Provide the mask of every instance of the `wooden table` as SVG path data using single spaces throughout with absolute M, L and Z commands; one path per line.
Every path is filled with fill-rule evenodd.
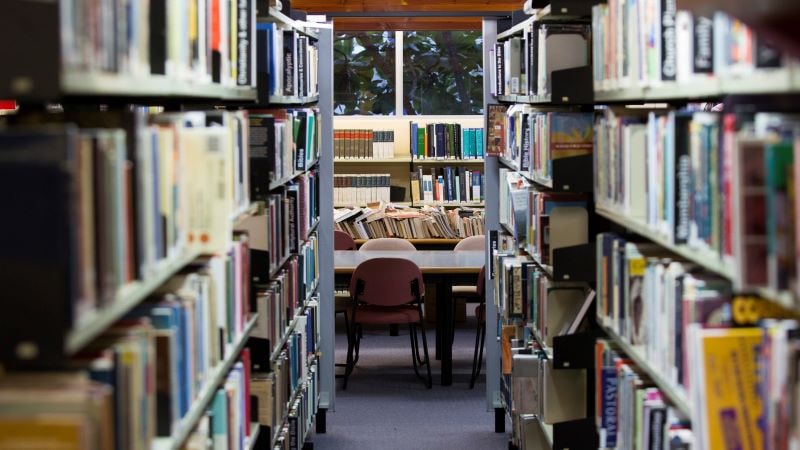
M 415 262 L 421 271 L 425 282 L 437 284 L 436 295 L 436 357 L 441 360 L 441 385 L 448 386 L 452 384 L 452 354 L 453 320 L 450 291 L 453 285 L 468 285 L 476 282 L 476 276 L 485 262 L 485 255 L 483 251 L 463 251 L 419 250 L 415 251 L 335 251 L 334 256 L 335 275 L 340 279 L 347 280 L 359 263 L 372 258 L 385 257 L 405 258 Z

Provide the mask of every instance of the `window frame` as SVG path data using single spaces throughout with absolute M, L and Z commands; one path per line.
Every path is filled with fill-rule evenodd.
M 334 114 L 334 117 L 387 118 L 395 117 L 405 119 L 423 117 L 482 117 L 482 114 L 456 114 L 434 115 L 427 115 L 407 114 L 403 105 L 405 83 L 403 73 L 404 51 L 404 33 L 409 30 L 394 30 L 395 55 L 395 67 L 394 74 L 395 78 L 394 82 L 395 86 L 395 101 L 394 105 L 395 113 L 391 115 L 361 114 L 362 115 L 344 114 Z M 482 57 L 482 66 L 484 69 L 484 77 L 486 76 L 485 67 L 485 62 Z M 385 30 L 363 30 L 367 32 L 382 32 Z M 451 31 L 464 31 L 462 30 L 448 30 Z M 350 31 L 342 31 L 342 33 L 346 33 Z

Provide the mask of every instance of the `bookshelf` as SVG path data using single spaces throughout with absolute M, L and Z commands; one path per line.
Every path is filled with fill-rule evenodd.
M 608 327 L 603 327 L 605 332 L 622 351 L 626 356 L 630 358 L 637 367 L 642 370 L 659 389 L 664 392 L 674 406 L 687 416 L 691 416 L 691 405 L 685 390 L 666 380 L 661 372 L 651 367 L 649 361 L 641 355 L 639 351 L 632 347 L 627 340 L 620 336 L 612 329 Z
M 595 104 L 604 105 L 595 124 L 596 214 L 608 220 L 615 232 L 598 234 L 598 295 L 597 318 L 606 336 L 596 347 L 606 361 L 595 375 L 599 383 L 605 382 L 610 360 L 627 359 L 618 371 L 620 395 L 650 395 L 656 409 L 680 425 L 668 435 L 703 448 L 717 448 L 724 433 L 713 418 L 720 370 L 759 372 L 752 383 L 771 386 L 752 396 L 740 395 L 730 399 L 730 411 L 754 410 L 764 421 L 746 420 L 736 426 L 746 434 L 758 429 L 765 442 L 777 443 L 780 435 L 792 434 L 772 413 L 778 402 L 766 395 L 779 385 L 796 386 L 797 380 L 779 375 L 777 380 L 763 376 L 795 353 L 780 346 L 792 342 L 795 325 L 784 320 L 800 311 L 795 285 L 797 253 L 790 245 L 796 237 L 797 214 L 782 196 L 786 185 L 774 175 L 785 170 L 796 174 L 796 160 L 780 159 L 795 152 L 797 138 L 792 120 L 797 106 L 782 104 L 781 98 L 793 98 L 798 92 L 797 38 L 788 36 L 779 24 L 753 18 L 790 13 L 785 2 L 766 3 L 758 14 L 742 2 L 679 2 L 654 22 L 675 34 L 677 40 L 656 45 L 668 58 L 647 66 L 634 55 L 644 49 L 633 39 L 612 52 L 600 51 L 620 36 L 630 36 L 626 11 L 616 21 L 607 14 L 620 3 L 612 1 L 593 6 L 595 71 L 593 76 Z M 757 317 L 768 320 L 758 325 L 712 315 L 722 309 L 752 301 L 771 305 Z M 716 351 L 735 342 L 750 342 L 759 348 L 737 358 Z M 665 148 L 659 170 L 640 179 L 640 164 Z M 619 411 L 621 421 L 631 423 L 643 413 L 639 406 Z M 617 447 L 631 442 L 625 431 L 614 433 Z M 752 52 L 739 55 L 733 40 L 751 46 Z M 638 281 L 667 291 L 638 291 Z M 664 209 L 659 208 L 651 195 L 659 188 Z M 700 169 L 699 164 L 706 156 L 714 158 L 715 164 Z M 713 112 L 691 102 L 696 101 L 718 106 Z M 630 57 L 634 70 L 628 71 L 619 62 Z M 689 173 L 696 177 L 691 185 L 684 184 Z M 647 140 L 660 133 L 667 141 Z M 710 207 L 706 222 L 699 212 Z M 656 281 L 655 272 L 663 274 L 663 283 Z M 641 137 L 643 145 L 628 146 Z M 612 136 L 620 136 L 620 141 L 611 145 Z M 668 291 L 674 281 L 679 292 Z M 608 290 L 620 288 L 619 297 Z M 706 142 L 699 136 L 716 136 Z M 688 194 L 706 191 L 710 196 Z M 626 272 L 618 282 L 612 278 Z
M 591 104 L 594 98 L 578 82 L 591 74 L 588 40 L 581 45 L 586 57 L 580 57 L 580 49 L 570 49 L 578 55 L 572 66 L 550 67 L 526 59 L 532 39 L 544 39 L 551 23 L 576 36 L 587 36 L 587 2 L 555 2 L 498 34 L 498 21 L 483 20 L 485 54 L 492 76 L 485 79 L 485 108 L 489 142 L 500 142 L 486 157 L 487 182 L 486 226 L 489 231 L 491 254 L 487 256 L 487 267 L 493 268 L 487 288 L 487 321 L 499 322 L 497 339 L 487 339 L 487 399 L 495 408 L 495 431 L 502 431 L 505 420 L 512 422 L 510 448 L 597 448 L 594 427 L 592 365 L 575 355 L 591 352 L 591 340 L 580 324 L 591 321 L 586 313 L 594 298 L 588 294 L 594 282 L 594 248 L 588 237 L 591 211 L 588 193 L 593 190 L 591 133 L 576 130 L 562 134 L 583 137 L 582 142 L 571 141 L 570 147 L 582 151 L 563 155 L 538 141 L 547 137 L 552 146 L 560 137 L 553 133 L 562 121 L 589 131 L 592 127 L 592 114 L 582 113 L 581 105 Z M 576 320 L 573 334 L 559 334 Z M 511 67 L 524 67 L 513 74 L 506 57 L 512 58 Z M 561 83 L 570 78 L 573 86 L 567 90 Z M 549 242 L 542 239 L 545 229 L 549 229 Z M 506 93 L 513 85 L 516 92 Z
M 65 95 L 76 96 L 106 96 L 178 98 L 215 99 L 227 101 L 254 101 L 256 97 L 256 90 L 251 87 L 225 86 L 212 83 L 195 83 L 185 80 L 175 80 L 165 76 L 134 76 L 100 73 L 87 73 L 79 71 L 66 70 L 61 74 L 61 89 Z
M 366 116 L 338 116 L 334 118 L 336 133 L 336 155 L 334 159 L 336 175 L 351 175 L 355 177 L 361 174 L 387 175 L 394 194 L 384 201 L 417 208 L 427 205 L 450 207 L 483 207 L 483 201 L 439 201 L 432 197 L 428 200 L 414 201 L 412 183 L 424 184 L 415 179 L 420 171 L 426 175 L 445 175 L 445 170 L 455 173 L 462 169 L 470 172 L 470 178 L 482 173 L 484 160 L 476 154 L 467 158 L 445 157 L 423 157 L 412 154 L 419 138 L 412 142 L 413 125 L 427 133 L 426 127 L 431 124 L 458 124 L 464 132 L 460 139 L 466 135 L 467 130 L 474 130 L 483 127 L 482 118 L 478 116 L 414 116 L 392 117 Z M 388 149 L 381 147 L 382 132 L 389 137 L 390 144 Z M 338 207 L 350 204 L 365 206 L 366 202 L 336 202 Z M 364 144 L 364 140 L 371 141 L 370 133 L 374 133 L 375 144 Z M 466 185 L 462 191 L 466 191 Z
M 153 276 L 141 281 L 136 281 L 123 287 L 117 292 L 116 297 L 107 308 L 102 309 L 93 314 L 87 316 L 78 323 L 76 327 L 67 333 L 65 347 L 68 354 L 76 353 L 103 332 L 111 325 L 116 322 L 180 271 L 197 259 L 200 255 L 196 253 L 188 253 L 184 256 L 178 257 L 171 261 L 166 262 L 161 269 Z
M 248 337 L 254 326 L 257 318 L 253 317 L 246 325 L 242 335 L 238 336 L 228 352 L 225 358 L 213 371 L 208 380 L 200 390 L 189 411 L 180 422 L 175 433 L 171 437 L 156 439 L 153 443 L 153 448 L 157 450 L 177 450 L 181 449 L 199 420 L 205 414 L 212 397 L 237 360 L 239 354 L 246 344 Z
M 735 277 L 733 270 L 723 262 L 720 256 L 710 251 L 705 252 L 701 250 L 687 247 L 686 245 L 676 245 L 671 243 L 668 237 L 664 234 L 654 230 L 641 222 L 604 208 L 597 207 L 595 211 L 599 215 L 606 218 L 619 225 L 665 248 L 687 260 L 695 263 L 708 270 L 731 280 Z
M 332 75 L 317 80 L 317 69 L 332 72 L 332 24 L 294 21 L 274 10 L 256 20 L 256 1 L 231 2 L 229 22 L 211 18 L 211 6 L 182 15 L 161 1 L 149 5 L 132 2 L 129 9 L 111 9 L 113 1 L 14 2 L 10 2 L 0 35 L 10 41 L 32 31 L 40 34 L 32 45 L 6 46 L 0 53 L 13 69 L 0 74 L 0 93 L 19 102 L 19 109 L 5 119 L 0 141 L 3 155 L 19 155 L 0 162 L 3 179 L 3 188 L 27 191 L 4 212 L 21 219 L 7 224 L 3 231 L 16 236 L 35 231 L 39 237 L 31 246 L 39 261 L 29 266 L 17 245 L 2 244 L 8 300 L 24 299 L 24 306 L 0 317 L 4 347 L 0 355 L 0 390 L 41 393 L 39 405 L 4 404 L 25 423 L 35 409 L 52 410 L 45 402 L 63 395 L 59 383 L 21 384 L 19 371 L 36 369 L 39 377 L 58 379 L 68 370 L 73 376 L 71 418 L 92 441 L 75 442 L 75 448 L 135 448 L 176 449 L 204 445 L 209 438 L 229 440 L 236 449 L 267 448 L 290 441 L 305 445 L 315 424 L 324 433 L 324 411 L 333 405 L 332 274 L 317 273 L 316 267 L 332 267 L 332 216 L 319 209 L 331 210 L 332 163 Z M 269 49 L 259 45 L 259 24 L 280 32 L 297 45 L 294 92 L 272 95 L 263 83 L 268 70 L 256 70 Z M 302 126 L 308 143 L 301 152 L 272 145 L 266 159 L 292 151 L 291 170 L 267 173 L 255 148 L 262 143 L 250 132 L 263 117 Z M 246 392 L 259 375 L 271 376 L 277 388 L 291 392 L 274 405 L 280 414 L 274 423 L 260 417 Z M 74 49 L 84 46 L 81 14 L 94 17 L 105 34 L 94 35 L 95 60 Z M 260 226 L 293 208 L 292 219 L 274 243 Z M 283 325 L 271 348 L 259 346 L 265 327 Z M 266 307 L 269 295 L 287 302 L 288 318 Z M 53 424 L 32 419 L 39 435 L 50 435 Z M 54 203 L 36 229 L 26 218 L 37 221 L 47 203 Z M 103 40 L 110 36 L 131 40 L 114 47 Z M 159 38 L 186 48 L 165 47 L 159 55 Z M 90 398 L 104 402 L 103 410 L 88 408 Z M 164 36 L 149 27 L 163 18 Z M 115 33 L 121 23 L 130 25 L 129 36 Z M 178 32 L 200 23 L 199 35 Z M 212 49 L 212 33 L 227 41 Z M 110 394 L 138 401 L 116 402 Z M 223 54 L 206 61 L 212 50 Z M 279 255 L 260 252 L 280 248 Z M 88 8 L 104 8 L 103 16 Z M 27 55 L 38 54 L 34 64 Z
M 189 27 L 189 15 L 167 25 L 166 5 L 162 14 L 153 14 L 154 24 L 161 20 L 165 32 L 151 35 L 147 7 L 140 5 L 130 11 L 114 10 L 98 18 L 95 24 L 98 33 L 92 35 L 81 21 L 94 13 L 89 6 L 73 0 L 66 0 L 63 10 L 72 12 L 61 17 L 59 3 L 41 4 L 15 0 L 10 5 L 2 34 L 10 39 L 30 33 L 29 24 L 41 25 L 41 32 L 32 48 L 4 48 L 0 54 L 4 61 L 24 61 L 25 55 L 32 50 L 42 57 L 35 65 L 21 64 L 4 72 L 0 78 L 0 92 L 4 98 L 14 98 L 23 103 L 71 99 L 79 100 L 99 96 L 111 98 L 178 100 L 185 103 L 212 100 L 235 102 L 252 102 L 256 97 L 254 77 L 238 80 L 206 61 L 205 51 L 209 44 L 180 32 L 181 27 Z M 243 40 L 252 40 L 255 29 L 255 1 L 247 1 L 235 8 L 244 19 L 237 24 Z M 129 20 L 130 32 L 118 46 L 112 39 L 118 31 L 116 26 Z M 242 57 L 247 59 L 246 72 L 254 69 L 254 53 L 242 51 Z M 226 52 L 223 57 L 228 65 L 236 58 Z M 229 24 L 219 24 L 223 33 L 230 34 Z M 70 33 L 59 34 L 62 27 Z M 185 45 L 184 52 L 175 50 Z M 195 44 L 196 51 L 188 49 Z M 211 32 L 204 27 L 202 33 Z

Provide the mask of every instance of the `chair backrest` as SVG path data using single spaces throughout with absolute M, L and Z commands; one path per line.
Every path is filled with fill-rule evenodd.
M 416 247 L 407 240 L 399 238 L 377 238 L 368 240 L 360 246 L 360 251 L 415 251 Z
M 477 281 L 476 286 L 476 292 L 478 296 L 482 298 L 485 297 L 485 265 L 481 267 L 479 272 Z
M 354 240 L 350 235 L 343 231 L 338 230 L 334 230 L 334 250 L 356 250 L 357 248 L 356 244 Z
M 420 269 L 413 261 L 402 258 L 371 258 L 360 263 L 356 268 L 351 277 L 349 290 L 352 297 L 369 304 L 383 306 L 395 306 L 409 303 L 418 299 L 424 294 L 424 283 Z
M 474 235 L 461 240 L 454 248 L 454 251 L 469 250 L 485 250 L 485 235 Z

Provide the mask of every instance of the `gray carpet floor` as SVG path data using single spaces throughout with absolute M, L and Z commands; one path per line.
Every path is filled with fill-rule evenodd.
M 494 433 L 494 412 L 487 408 L 485 397 L 485 380 L 483 373 L 473 390 L 468 389 L 475 337 L 475 317 L 470 317 L 465 324 L 457 326 L 453 350 L 454 371 L 453 386 L 440 386 L 439 362 L 434 359 L 435 341 L 434 328 L 428 328 L 428 346 L 432 362 L 433 388 L 428 391 L 421 380 L 415 376 L 411 362 L 410 342 L 407 328 L 401 328 L 399 336 L 391 337 L 386 328 L 365 329 L 362 341 L 360 360 L 349 380 L 347 390 L 341 390 L 341 379 L 337 379 L 335 410 L 327 413 L 327 433 L 313 436 L 314 447 L 319 450 L 402 449 L 437 450 L 442 449 L 475 450 L 507 449 L 509 435 Z M 344 362 L 346 357 L 346 339 L 341 321 L 337 325 L 336 362 Z M 344 368 L 337 368 L 337 373 L 342 373 Z

